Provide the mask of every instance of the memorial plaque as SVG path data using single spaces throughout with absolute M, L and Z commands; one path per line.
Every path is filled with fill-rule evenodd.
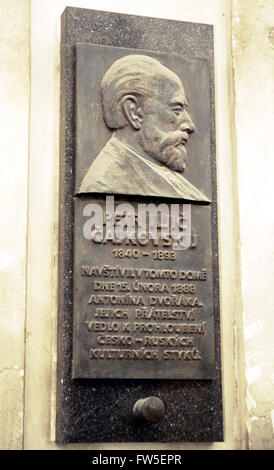
M 73 378 L 185 378 L 208 379 L 213 377 L 214 370 L 213 299 L 212 283 L 211 214 L 210 118 L 208 64 L 204 58 L 185 59 L 180 56 L 79 43 L 76 47 L 76 155 L 74 265 L 74 357 Z M 184 226 L 189 225 L 191 239 L 188 247 L 179 245 L 172 234 L 172 214 L 182 235 Z M 138 231 L 139 220 L 145 212 L 144 232 Z M 91 193 L 110 195 L 93 199 Z M 155 233 L 150 232 L 155 217 L 156 221 Z M 164 157 L 169 151 L 171 163 Z M 191 160 L 191 169 L 187 172 L 188 160 Z M 165 216 L 167 225 L 160 226 Z M 116 233 L 123 224 L 121 235 Z
M 67 8 L 63 16 L 62 39 L 60 207 L 59 336 L 57 439 L 62 442 L 183 440 L 201 441 L 222 440 L 222 429 L 219 317 L 217 224 L 214 118 L 213 43 L 212 26 L 200 25 L 71 8 Z M 133 405 L 147 397 L 156 397 L 160 401 L 159 422 L 148 425 L 134 419 Z M 160 38 L 164 28 L 168 41 Z

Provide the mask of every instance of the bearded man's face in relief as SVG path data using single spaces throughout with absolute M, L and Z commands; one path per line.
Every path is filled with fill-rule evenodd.
M 195 128 L 190 116 L 187 111 L 187 103 L 183 87 L 179 78 L 174 73 L 171 76 L 160 79 L 155 83 L 152 96 L 148 97 L 144 100 L 142 129 L 139 132 L 139 143 L 143 150 L 156 160 L 174 170 L 179 172 L 183 172 L 186 166 L 186 152 L 185 145 L 190 134 L 194 132 Z

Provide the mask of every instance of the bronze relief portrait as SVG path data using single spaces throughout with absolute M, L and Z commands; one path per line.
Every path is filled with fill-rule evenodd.
M 133 54 L 126 52 L 119 58 L 110 60 L 108 53 L 103 64 L 103 49 L 121 50 L 117 48 L 98 46 L 78 45 L 77 80 L 85 83 L 85 90 L 90 86 L 92 98 L 87 108 L 87 95 L 77 98 L 77 163 L 81 170 L 77 172 L 76 195 L 83 194 L 100 193 L 175 198 L 206 203 L 210 202 L 209 191 L 203 191 L 203 184 L 197 188 L 185 175 L 193 154 L 189 155 L 188 148 L 193 134 L 197 133 L 197 125 L 191 114 L 182 79 L 176 71 L 176 61 L 173 56 L 173 69 L 165 65 L 160 57 L 153 57 L 135 50 Z M 83 67 L 88 67 L 89 61 L 86 55 L 86 47 L 98 49 L 102 51 L 99 57 L 101 75 L 95 72 L 99 54 L 94 59 L 93 68 L 90 64 L 91 75 L 96 76 L 96 86 Z M 98 151 L 91 151 L 98 145 L 101 135 L 107 131 L 108 138 Z M 93 120 L 88 129 L 86 120 L 82 113 L 83 108 L 87 109 Z M 201 155 L 205 151 L 204 147 L 200 153 L 194 157 L 198 162 L 191 162 L 192 166 L 201 166 Z M 83 140 L 90 141 L 84 152 Z M 84 159 L 79 158 L 79 153 L 85 153 Z M 193 63 L 188 66 L 194 70 Z M 97 90 L 97 95 L 95 100 L 95 90 Z M 89 55 L 93 50 L 88 49 Z M 200 168 L 201 178 L 203 173 Z M 82 164 L 85 158 L 86 164 Z

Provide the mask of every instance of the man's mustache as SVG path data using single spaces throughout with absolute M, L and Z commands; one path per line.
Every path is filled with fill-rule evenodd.
M 185 133 L 184 133 L 180 131 L 175 131 L 162 142 L 160 147 L 160 151 L 162 151 L 167 147 L 176 147 L 181 144 L 186 142 L 186 140 Z
M 184 148 L 176 149 L 179 145 L 186 142 L 185 134 L 179 131 L 176 131 L 162 142 L 160 149 L 162 157 L 162 162 L 166 164 L 169 167 L 176 171 L 183 172 L 186 166 L 185 162 L 185 158 L 184 158 L 186 154 Z

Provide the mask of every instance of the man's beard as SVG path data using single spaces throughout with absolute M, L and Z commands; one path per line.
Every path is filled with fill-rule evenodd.
M 167 166 L 173 170 L 180 172 L 184 171 L 186 167 L 186 150 L 183 144 L 184 140 L 184 134 L 180 131 L 175 131 L 171 133 L 164 133 L 158 130 L 154 129 L 155 134 L 154 138 L 146 138 L 142 137 L 140 141 L 142 148 L 151 156 L 156 160 L 162 163 Z

